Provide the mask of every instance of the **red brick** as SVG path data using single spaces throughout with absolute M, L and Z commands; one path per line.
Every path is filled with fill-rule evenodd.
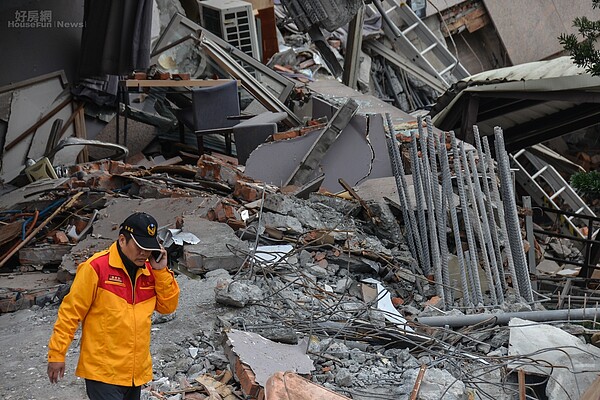
M 54 231 L 52 234 L 52 238 L 54 243 L 59 244 L 67 244 L 69 243 L 69 239 L 66 234 L 62 231 Z
M 235 183 L 233 195 L 237 198 L 241 199 L 245 202 L 252 202 L 258 200 L 260 197 L 259 191 L 254 187 L 250 185 L 243 181 L 239 181 Z
M 259 395 L 261 395 L 262 389 L 257 383 L 255 379 L 255 375 L 251 369 L 251 368 L 244 364 L 237 358 L 235 368 L 235 373 L 238 380 L 241 388 L 244 394 L 253 398 L 259 398 Z
M 172 75 L 173 79 L 178 80 L 190 80 L 191 77 L 189 73 L 176 73 Z
M 147 79 L 147 74 L 144 72 L 134 72 L 133 75 L 133 79 L 138 80 L 143 80 Z
M 300 133 L 296 130 L 292 130 L 294 131 L 290 131 L 278 133 L 273 134 L 273 140 L 276 141 L 294 138 L 300 135 Z
M 441 298 L 438 296 L 434 296 L 429 299 L 429 300 L 425 302 L 424 306 L 427 306 L 438 307 L 442 306 Z
M 399 306 L 404 304 L 404 300 L 401 298 L 397 297 L 393 297 L 391 300 L 393 305 L 395 306 Z

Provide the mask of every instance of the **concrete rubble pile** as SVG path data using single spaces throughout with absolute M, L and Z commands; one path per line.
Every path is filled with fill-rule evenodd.
M 305 200 L 287 192 L 290 188 L 280 188 L 251 179 L 231 164 L 213 156 L 203 155 L 196 165 L 157 166 L 147 169 L 121 162 L 104 161 L 75 165 L 66 179 L 37 181 L 2 197 L 3 208 L 25 211 L 48 204 L 55 209 L 36 244 L 25 247 L 19 252 L 20 271 L 39 269 L 50 264 L 60 265 L 57 277 L 66 282 L 71 279 L 79 262 L 112 242 L 117 223 L 133 210 L 158 213 L 176 270 L 186 275 L 195 275 L 214 280 L 214 304 L 226 309 L 212 330 L 180 341 L 156 366 L 156 379 L 145 391 L 149 399 L 179 399 L 183 392 L 206 391 L 208 375 L 227 384 L 234 394 L 241 392 L 253 398 L 268 398 L 269 388 L 277 387 L 273 373 L 290 371 L 310 378 L 301 385 L 316 384 L 329 395 L 353 398 L 407 398 L 418 389 L 420 399 L 454 398 L 461 399 L 469 396 L 511 398 L 519 391 L 518 372 L 522 364 L 531 365 L 531 354 L 557 345 L 511 351 L 521 340 L 511 343 L 514 328 L 495 326 L 494 316 L 542 309 L 539 302 L 527 302 L 511 284 L 510 277 L 498 291 L 480 267 L 475 274 L 483 285 L 481 304 L 474 295 L 469 299 L 453 277 L 449 292 L 441 288 L 432 263 L 427 272 L 407 234 L 410 218 L 403 220 L 403 201 L 363 200 L 360 184 L 352 197 L 314 191 Z M 43 293 L 26 293 L 3 299 L 3 311 L 58 301 L 68 290 L 68 283 Z M 480 323 L 456 330 L 420 324 L 429 317 L 459 318 L 464 313 L 483 317 Z M 417 135 L 410 142 L 398 134 L 405 143 L 395 149 L 416 156 Z M 568 324 L 562 328 L 581 337 L 589 337 L 595 330 Z M 237 348 L 241 333 L 250 335 L 251 357 Z M 186 318 L 182 314 L 156 319 L 155 324 L 164 331 L 173 318 Z M 548 385 L 548 398 L 564 398 L 559 385 Z M 464 160 L 448 136 L 452 163 Z M 278 346 L 294 347 L 295 356 L 277 356 Z M 592 383 L 575 375 L 580 394 Z M 452 195 L 445 200 L 460 203 L 460 196 Z M 547 374 L 526 369 L 532 377 Z M 267 375 L 258 373 L 267 366 L 271 369 Z M 474 272 L 457 268 L 458 275 Z M 414 170 L 412 190 L 418 185 Z M 426 162 L 425 156 L 408 163 Z M 579 344 L 581 339 L 563 332 Z M 267 361 L 255 355 L 264 351 Z M 435 213 L 425 213 L 427 218 L 436 218 Z M 447 215 L 448 232 L 453 232 Z M 416 207 L 415 216 L 424 211 Z
M 237 50 L 179 13 L 174 15 L 154 50 L 155 71 L 138 72 L 121 86 L 127 99 L 109 116 L 96 109 L 96 119 L 114 117 L 115 141 L 86 139 L 83 105 L 63 92 L 66 85 L 60 73 L 0 89 L 12 111 L 2 155 L 0 210 L 0 273 L 12 285 L 0 289 L 0 313 L 56 306 L 66 295 L 79 263 L 114 241 L 120 222 L 134 210 L 154 214 L 161 225 L 159 234 L 183 289 L 209 292 L 208 302 L 183 305 L 176 314 L 153 317 L 153 334 L 168 336 L 169 344 L 153 350 L 155 377 L 143 390 L 144 400 L 213 399 L 516 399 L 593 399 L 600 387 L 598 304 L 586 280 L 583 297 L 568 295 L 579 270 L 559 265 L 557 258 L 580 264 L 590 256 L 569 239 L 533 233 L 530 207 L 518 207 L 510 163 L 501 128 L 481 133 L 475 125 L 472 145 L 434 127 L 430 118 L 415 118 L 403 112 L 431 103 L 440 87 L 409 76 L 376 38 L 391 37 L 380 28 L 391 23 L 366 12 L 368 49 L 350 85 L 314 79 L 321 66 L 333 76 L 353 48 L 334 35 L 349 35 L 344 27 L 357 11 L 352 9 L 338 21 L 318 21 L 318 25 L 337 24 L 328 39 L 290 11 L 297 2 L 288 0 L 286 8 L 275 7 L 272 12 L 288 20 L 284 51 L 274 52 L 267 66 Z M 199 92 L 145 91 L 144 86 L 177 88 L 206 85 L 211 96 L 231 90 L 222 103 L 236 106 L 223 117 L 227 126 L 200 126 L 198 114 L 218 114 L 211 99 Z M 39 119 L 19 112 L 40 90 L 50 93 Z M 209 330 L 185 325 L 186 312 L 212 316 Z M 34 274 L 51 276 L 51 283 L 34 288 L 21 287 L 21 279 Z M 151 124 L 156 133 L 128 131 L 128 118 Z M 195 75 L 173 72 L 189 62 L 198 68 Z M 322 41 L 340 45 L 324 54 Z M 211 62 L 226 72 L 226 79 L 211 70 Z M 124 116 L 122 141 L 119 120 Z M 378 98 L 365 94 L 371 87 Z M 350 89 L 363 86 L 363 94 Z

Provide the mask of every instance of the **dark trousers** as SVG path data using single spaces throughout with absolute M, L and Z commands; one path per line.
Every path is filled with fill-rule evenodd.
M 90 400 L 140 400 L 141 392 L 141 386 L 123 386 L 108 384 L 102 382 L 86 379 L 85 381 L 87 394 Z

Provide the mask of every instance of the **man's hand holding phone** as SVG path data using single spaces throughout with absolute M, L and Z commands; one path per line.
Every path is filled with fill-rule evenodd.
M 167 265 L 167 253 L 163 246 L 161 244 L 161 248 L 160 251 L 153 251 L 149 259 L 150 264 L 153 269 L 157 270 L 164 269 Z

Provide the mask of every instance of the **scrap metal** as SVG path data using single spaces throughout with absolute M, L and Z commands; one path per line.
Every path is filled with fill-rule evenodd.
M 292 185 L 300 186 L 307 183 L 315 172 L 323 156 L 327 151 L 331 144 L 335 141 L 342 131 L 348 124 L 358 110 L 358 103 L 350 98 L 346 102 L 343 106 L 339 108 L 327 125 L 319 135 L 300 163 L 295 169 L 283 186 Z

